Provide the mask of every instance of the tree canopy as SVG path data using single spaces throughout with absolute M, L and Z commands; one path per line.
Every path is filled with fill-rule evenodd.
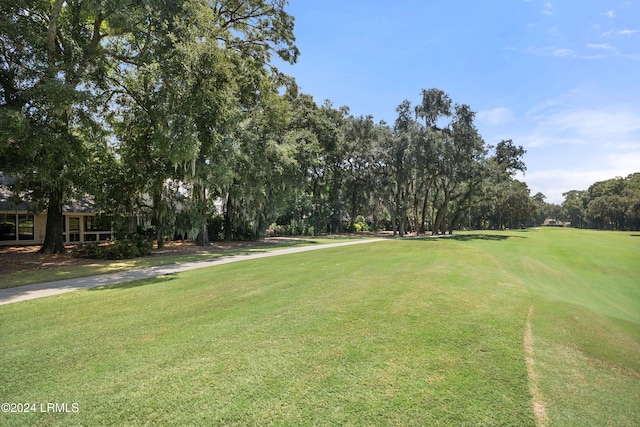
M 524 148 L 507 139 L 490 146 L 479 134 L 471 106 L 456 102 L 440 88 L 422 89 L 415 104 L 406 99 L 397 106 L 394 124 L 375 122 L 372 116 L 352 116 L 348 107 L 336 107 L 328 100 L 319 106 L 310 95 L 300 93 L 293 78 L 284 75 L 272 64 L 275 57 L 293 64 L 300 53 L 295 45 L 294 18 L 286 12 L 286 0 L 171 1 L 94 0 L 4 0 L 0 5 L 0 172 L 16 176 L 16 189 L 38 209 L 47 211 L 47 230 L 42 252 L 62 252 L 62 205 L 75 195 L 90 194 L 103 211 L 121 220 L 115 225 L 128 233 L 136 230 L 135 218 L 146 218 L 153 227 L 159 247 L 166 239 L 185 235 L 203 245 L 217 238 L 237 239 L 256 238 L 270 233 L 312 233 L 386 229 L 398 234 L 452 232 L 457 228 L 491 228 L 520 227 L 539 223 L 548 215 L 564 216 L 577 226 L 623 229 L 639 227 L 638 175 L 594 184 L 588 191 L 571 191 L 557 214 L 540 193 L 532 197 L 526 184 L 515 179 L 515 172 L 525 172 Z
M 624 177 L 618 177 L 594 183 L 586 191 L 574 190 L 564 193 L 565 200 L 562 204 L 561 214 L 563 219 L 570 221 L 573 226 L 581 228 L 591 228 L 617 230 L 640 230 L 640 173 L 634 173 Z

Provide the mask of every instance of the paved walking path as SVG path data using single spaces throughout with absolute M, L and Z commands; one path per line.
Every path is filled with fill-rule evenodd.
M 243 255 L 225 256 L 216 259 L 165 265 L 136 270 L 132 270 L 58 281 L 29 285 L 6 289 L 0 289 L 0 305 L 39 298 L 73 291 L 133 281 L 200 268 L 248 260 L 303 252 L 328 248 L 381 241 L 386 239 L 367 239 L 344 242 L 289 248 Z

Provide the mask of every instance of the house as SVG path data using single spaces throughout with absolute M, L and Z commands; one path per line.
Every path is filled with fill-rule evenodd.
M 33 211 L 31 205 L 16 199 L 9 187 L 13 182 L 13 178 L 0 175 L 0 246 L 17 245 L 40 245 L 44 243 L 47 217 L 46 211 L 38 213 Z M 68 243 L 93 242 L 106 241 L 112 238 L 113 234 L 111 217 L 101 215 L 93 202 L 89 199 L 81 199 L 65 205 L 63 209 L 63 242 Z
M 564 222 L 556 219 L 547 218 L 542 225 L 544 226 L 555 227 L 570 227 L 572 223 L 568 222 Z

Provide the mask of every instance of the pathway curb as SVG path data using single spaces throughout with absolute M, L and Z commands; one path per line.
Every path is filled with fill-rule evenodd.
M 159 266 L 136 270 L 131 270 L 84 277 L 29 285 L 5 289 L 0 289 L 0 305 L 2 305 L 75 291 L 128 282 L 191 270 L 242 261 L 304 252 L 350 245 L 370 243 L 389 240 L 390 239 L 366 239 L 346 242 L 323 244 L 316 246 L 306 246 L 273 250 L 242 255 L 225 256 L 211 260 L 197 261 Z

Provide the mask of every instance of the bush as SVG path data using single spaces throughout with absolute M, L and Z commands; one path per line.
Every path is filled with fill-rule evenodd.
M 71 250 L 71 256 L 78 258 L 100 259 L 117 260 L 134 258 L 151 254 L 153 243 L 152 237 L 142 234 L 133 234 L 124 239 L 116 240 L 111 244 L 99 246 L 96 242 L 88 243 L 82 243 Z
M 358 233 L 361 232 L 367 232 L 371 230 L 370 226 L 368 224 L 362 215 L 360 215 L 356 217 L 354 224 L 350 227 L 349 226 L 350 231 Z
M 207 223 L 209 239 L 212 240 L 222 240 L 223 238 L 224 232 L 223 228 L 224 224 L 224 219 L 222 215 L 217 214 L 212 217 L 208 219 L 208 223 Z
M 315 236 L 315 228 L 306 219 L 298 220 L 293 219 L 290 223 L 290 232 L 292 236 Z
M 287 235 L 289 234 L 288 230 L 285 230 L 285 226 L 279 225 L 274 222 L 267 228 L 266 233 L 267 233 L 267 237 L 277 237 L 281 235 Z
M 267 229 L 266 232 L 268 237 L 287 236 L 314 236 L 316 227 L 307 219 L 298 220 L 292 219 L 287 225 L 280 225 L 276 223 L 272 223 Z
M 134 258 L 139 256 L 139 252 L 134 244 L 128 241 L 119 240 L 108 246 L 104 246 L 102 256 L 103 259 L 115 260 L 126 259 Z
M 75 258 L 101 259 L 102 247 L 98 246 L 98 242 L 92 242 L 88 243 L 81 243 L 74 247 L 71 251 L 71 256 Z

